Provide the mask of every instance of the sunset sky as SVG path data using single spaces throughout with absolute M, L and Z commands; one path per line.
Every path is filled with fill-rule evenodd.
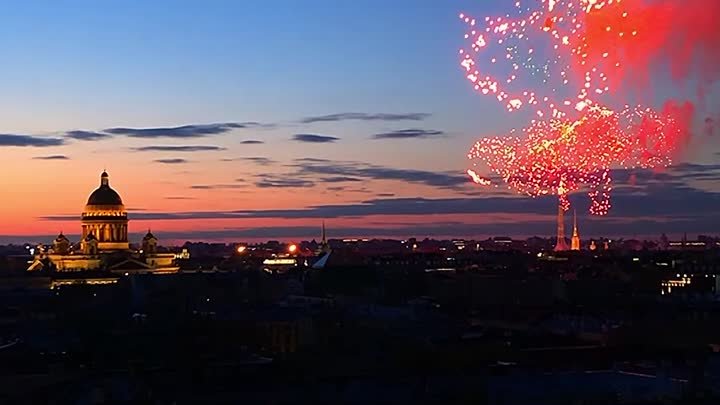
M 508 2 L 477 0 L 389 0 L 95 1 L 17 1 L 0 12 L 0 84 L 0 152 L 2 159 L 0 222 L 0 242 L 46 241 L 61 231 L 70 236 L 80 233 L 79 216 L 103 169 L 109 172 L 111 186 L 120 193 L 130 214 L 130 233 L 138 234 L 150 227 L 162 241 L 300 239 L 318 238 L 323 218 L 330 237 L 485 237 L 494 235 L 553 236 L 556 199 L 526 199 L 501 188 L 472 186 L 464 173 L 468 167 L 467 152 L 478 137 L 504 133 L 523 124 L 496 103 L 473 93 L 457 63 L 464 30 L 456 15 L 463 10 L 479 15 L 498 13 Z M 696 135 L 676 166 L 661 172 L 615 171 L 617 184 L 609 217 L 587 217 L 588 198 L 582 194 L 570 196 L 577 209 L 583 236 L 643 236 L 716 233 L 720 224 L 720 151 L 714 134 Z M 664 84 L 655 86 L 656 92 L 684 96 L 693 92 Z M 712 96 L 706 114 L 715 117 Z

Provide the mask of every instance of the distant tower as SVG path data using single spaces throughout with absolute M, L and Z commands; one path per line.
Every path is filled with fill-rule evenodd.
M 324 219 L 322 222 L 321 233 L 321 242 L 320 246 L 318 250 L 318 253 L 325 253 L 329 251 L 329 245 L 327 241 L 325 223 Z
M 577 223 L 576 213 L 574 210 L 573 232 L 571 240 L 571 250 L 575 251 L 579 251 L 580 249 L 581 242 L 580 241 L 580 237 L 578 232 Z
M 556 245 L 554 251 L 565 251 L 569 250 L 565 236 L 564 225 L 564 211 L 562 206 L 558 206 L 557 225 L 557 240 Z
M 156 237 L 152 233 L 150 229 L 148 229 L 148 233 L 144 237 L 142 241 L 142 250 L 144 254 L 148 255 L 152 255 L 157 253 L 157 247 L 158 241 Z

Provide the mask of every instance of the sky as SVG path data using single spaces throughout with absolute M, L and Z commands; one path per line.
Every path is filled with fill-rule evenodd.
M 501 188 L 477 188 L 464 173 L 468 167 L 467 152 L 478 137 L 504 133 L 523 124 L 497 104 L 473 93 L 457 64 L 464 31 L 457 13 L 498 14 L 508 5 L 506 1 L 454 0 L 351 0 L 129 1 L 6 1 L 0 16 L 0 87 L 0 155 L 3 161 L 0 242 L 42 242 L 61 231 L 70 236 L 80 233 L 79 217 L 90 193 L 98 186 L 100 173 L 106 168 L 130 215 L 130 232 L 137 236 L 150 228 L 165 243 L 189 240 L 234 241 L 274 239 L 289 240 L 319 238 L 321 221 L 326 220 L 329 237 L 465 237 L 554 235 L 555 202 L 552 198 L 526 199 Z M 611 215 L 602 218 L 586 216 L 587 197 L 573 194 L 583 236 L 645 236 L 717 233 L 720 170 L 715 137 L 699 135 L 672 168 L 659 172 L 616 171 L 617 185 Z M 660 84 L 657 92 L 675 91 Z

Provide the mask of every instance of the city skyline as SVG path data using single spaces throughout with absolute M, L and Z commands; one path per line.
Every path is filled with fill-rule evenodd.
M 322 219 L 327 220 L 329 237 L 553 236 L 557 206 L 553 198 L 528 199 L 501 188 L 473 186 L 465 174 L 467 151 L 478 136 L 499 134 L 519 125 L 514 117 L 501 113 L 503 108 L 472 93 L 456 64 L 463 31 L 457 20 L 458 11 L 495 12 L 502 2 L 453 1 L 335 2 L 317 0 L 297 4 L 285 0 L 274 6 L 259 2 L 152 2 L 131 2 L 106 6 L 80 1 L 59 5 L 18 4 L 0 17 L 6 60 L 2 68 L 5 97 L 1 109 L 0 148 L 6 164 L 0 183 L 5 196 L 0 223 L 0 243 L 34 239 L 77 229 L 82 208 L 102 169 L 109 171 L 132 219 L 130 234 L 141 234 L 150 227 L 166 240 L 307 239 L 318 236 Z M 716 233 L 720 191 L 715 184 L 720 177 L 716 136 L 703 132 L 703 125 L 716 120 L 711 96 L 692 143 L 673 167 L 659 172 L 616 170 L 613 204 L 609 217 L 588 217 L 586 196 L 572 195 L 583 237 Z M 658 87 L 657 92 L 674 93 L 670 85 Z M 20 29 L 32 20 L 33 32 Z

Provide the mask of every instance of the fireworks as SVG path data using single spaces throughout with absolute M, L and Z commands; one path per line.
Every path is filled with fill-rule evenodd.
M 657 113 L 649 109 L 627 108 L 619 112 L 591 105 L 579 120 L 555 119 L 535 122 L 524 130 L 524 137 L 499 137 L 483 138 L 475 144 L 468 157 L 482 161 L 510 187 L 520 193 L 535 197 L 545 195 L 557 195 L 564 209 L 569 208 L 567 195 L 587 186 L 591 202 L 590 213 L 597 215 L 605 215 L 610 207 L 610 194 L 612 190 L 611 167 L 617 165 L 629 168 L 651 168 L 667 166 L 671 161 L 669 155 L 683 145 L 677 142 L 682 139 L 679 135 L 683 132 L 682 123 L 671 116 L 678 110 L 670 107 L 663 113 Z M 467 171 L 476 183 L 482 184 L 480 176 L 471 170 Z
M 461 66 L 475 90 L 496 100 L 509 112 L 529 110 L 536 116 L 518 137 L 507 136 L 480 139 L 467 157 L 481 162 L 517 192 L 532 196 L 557 195 L 563 209 L 569 208 L 568 194 L 586 188 L 591 202 L 590 213 L 604 216 L 610 208 L 610 194 L 612 190 L 611 169 L 615 167 L 636 168 L 656 168 L 670 166 L 672 157 L 685 143 L 693 110 L 693 105 L 668 102 L 661 112 L 640 106 L 613 109 L 601 99 L 614 92 L 620 80 L 629 76 L 627 65 L 646 68 L 654 52 L 662 46 L 662 40 L 648 44 L 649 38 L 657 38 L 649 19 L 668 15 L 667 8 L 657 9 L 645 6 L 641 0 L 536 0 L 526 2 L 538 7 L 522 7 L 520 2 L 515 2 L 515 11 L 502 17 L 487 17 L 480 21 L 463 14 L 459 15 L 469 28 L 465 36 L 470 46 L 460 50 Z M 468 175 L 476 184 L 489 185 L 489 180 L 468 169 Z M 537 83 L 536 88 L 526 88 L 527 83 Z

